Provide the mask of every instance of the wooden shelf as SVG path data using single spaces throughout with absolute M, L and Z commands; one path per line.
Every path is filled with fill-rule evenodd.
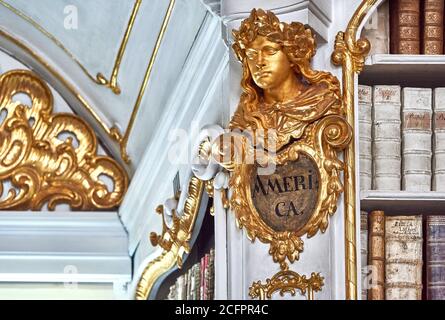
M 360 84 L 371 85 L 381 84 L 422 87 L 445 87 L 445 79 L 443 76 L 445 72 L 445 55 L 403 55 L 377 54 L 367 58 L 364 69 L 359 79 Z
M 388 191 L 366 191 L 361 193 L 361 208 L 363 211 L 382 210 L 389 215 L 398 214 L 396 215 L 405 214 L 410 215 L 417 214 L 430 215 L 428 214 L 441 215 L 445 215 L 445 193 L 441 192 L 426 192 Z

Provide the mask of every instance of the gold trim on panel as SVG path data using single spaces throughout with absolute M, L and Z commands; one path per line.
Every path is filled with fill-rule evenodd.
M 96 77 L 97 78 L 96 82 L 100 84 L 104 85 L 111 89 L 115 94 L 120 94 L 121 90 L 119 86 L 117 81 L 120 68 L 123 57 L 125 53 L 129 38 L 131 33 L 140 7 L 143 0 L 136 0 L 125 34 L 120 46 L 119 50 L 112 73 L 111 79 L 107 80 L 105 76 L 101 73 L 98 73 Z
M 128 154 L 127 149 L 128 141 L 144 96 L 152 71 L 157 56 L 169 22 L 171 17 L 176 0 L 171 0 L 167 10 L 152 53 L 150 57 L 149 63 L 134 106 L 126 129 L 123 135 L 117 126 L 108 127 L 105 123 L 83 97 L 78 94 L 71 85 L 46 62 L 34 52 L 25 45 L 5 32 L 0 29 L 0 33 L 28 52 L 43 65 L 74 94 L 78 97 L 82 104 L 90 113 L 112 139 L 118 142 L 122 159 L 125 163 L 130 164 L 131 160 Z M 116 60 L 111 79 L 108 81 L 100 72 L 95 79 L 78 60 L 53 36 L 33 20 L 25 15 L 2 0 L 0 0 L 0 4 L 4 6 L 27 21 L 49 38 L 72 58 L 77 63 L 90 79 L 101 85 L 105 85 L 110 88 L 116 93 L 121 93 L 117 83 L 117 78 L 124 53 L 138 12 L 141 4 L 143 0 L 136 0 L 130 20 Z
M 321 291 L 324 284 L 324 277 L 322 277 L 320 273 L 313 272 L 308 280 L 305 275 L 301 275 L 293 271 L 288 270 L 286 271 L 281 271 L 274 275 L 271 279 L 267 279 L 265 284 L 260 283 L 262 281 L 254 282 L 249 289 L 249 296 L 253 299 L 257 299 L 262 300 L 271 299 L 273 294 L 277 292 L 283 297 L 285 293 L 289 293 L 294 297 L 298 289 L 302 295 L 307 295 L 307 300 L 314 300 L 314 293 Z
M 97 155 L 97 140 L 93 130 L 84 120 L 75 115 L 67 113 L 53 113 L 53 98 L 50 88 L 35 73 L 25 70 L 14 70 L 0 75 L 0 111 L 6 115 L 0 125 L 0 196 L 0 209 L 19 210 L 41 210 L 45 204 L 49 210 L 54 210 L 57 204 L 68 204 L 73 210 L 82 210 L 109 209 L 117 207 L 122 201 L 128 186 L 128 178 L 124 169 L 110 157 Z M 28 106 L 15 101 L 14 97 L 18 94 L 26 94 L 32 103 Z M 101 178 L 105 176 L 112 180 L 111 190 Z M 8 181 L 10 185 L 6 195 L 5 189 Z
M 138 112 L 140 107 L 146 90 L 148 86 L 148 84 L 154 64 L 160 48 L 161 44 L 166 32 L 168 24 L 170 20 L 176 0 L 170 0 L 169 6 L 166 13 L 159 33 L 157 39 L 156 43 L 150 58 L 148 66 L 145 73 L 144 79 L 141 85 L 138 96 L 135 103 L 130 119 L 123 137 L 120 142 L 121 150 L 121 156 L 123 160 L 127 163 L 131 162 L 128 154 L 126 150 L 130 134 L 133 128 L 136 118 Z M 112 128 L 113 131 L 117 128 Z
M 0 35 L 21 49 L 28 54 L 39 63 L 61 83 L 62 83 L 65 88 L 69 90 L 71 94 L 73 94 L 82 105 L 91 115 L 94 119 L 110 137 L 118 142 L 122 140 L 121 134 L 117 129 L 111 130 L 95 111 L 92 107 L 80 93 L 59 73 L 43 58 L 33 51 L 22 42 L 16 39 L 4 31 L 0 29 Z
M 163 205 L 157 208 L 157 213 L 163 216 L 163 228 L 161 236 L 154 233 L 150 235 L 151 242 L 154 246 L 158 246 L 164 250 L 161 255 L 149 263 L 143 272 L 137 286 L 135 299 L 140 300 L 147 300 L 154 285 L 158 279 L 176 265 L 180 268 L 182 267 L 183 257 L 184 253 L 190 253 L 190 246 L 189 242 L 191 238 L 199 211 L 205 186 L 203 181 L 193 176 L 189 183 L 188 194 L 183 211 L 183 215 L 179 216 L 174 212 L 173 216 L 169 217 L 165 217 Z
M 124 37 L 121 42 L 120 47 L 114 66 L 111 79 L 108 81 L 102 73 L 98 73 L 95 78 L 80 61 L 53 35 L 40 25 L 33 19 L 3 0 L 0 0 L 0 4 L 29 23 L 53 42 L 67 54 L 82 70 L 92 81 L 99 85 L 103 85 L 112 90 L 113 93 L 120 95 L 121 91 L 117 83 L 117 79 L 122 59 L 124 55 L 129 38 L 134 25 L 135 20 L 139 10 L 142 0 L 136 0 L 126 30 Z
M 334 64 L 342 66 L 343 72 L 343 101 L 346 108 L 346 116 L 348 122 L 356 133 L 355 124 L 354 98 L 355 86 L 355 75 L 362 71 L 366 57 L 370 49 L 370 44 L 368 40 L 364 39 L 357 39 L 358 34 L 358 29 L 369 11 L 371 10 L 378 0 L 365 0 L 360 5 L 351 19 L 345 32 L 339 32 L 336 38 L 335 47 L 332 57 Z M 357 206 L 355 177 L 356 177 L 355 165 L 356 155 L 356 147 L 353 139 L 351 143 L 345 151 L 345 161 L 346 165 L 345 176 L 345 194 L 344 198 L 345 206 L 345 269 L 346 293 L 346 299 L 353 300 L 357 300 L 358 280 L 357 271 L 356 222 L 356 214 Z

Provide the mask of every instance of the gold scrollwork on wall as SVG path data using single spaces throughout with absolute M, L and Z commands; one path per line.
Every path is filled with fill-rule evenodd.
M 136 295 L 136 300 L 146 300 L 149 296 L 152 289 L 157 280 L 176 265 L 180 268 L 182 267 L 183 255 L 190 252 L 190 242 L 201 204 L 202 197 L 205 186 L 203 181 L 193 176 L 189 182 L 188 193 L 183 210 L 182 215 L 178 215 L 173 211 L 171 216 L 166 216 L 164 210 L 164 206 L 159 206 L 156 210 L 158 214 L 162 215 L 163 223 L 162 234 L 158 235 L 153 232 L 150 236 L 151 243 L 155 246 L 158 246 L 163 249 L 161 255 L 149 263 L 143 272 L 137 286 Z
M 46 204 L 51 211 L 60 203 L 69 204 L 72 209 L 79 210 L 109 209 L 119 206 L 128 187 L 128 178 L 126 172 L 111 158 L 97 154 L 97 141 L 94 132 L 86 122 L 73 114 L 61 113 L 53 114 L 53 98 L 50 90 L 46 84 L 32 72 L 23 70 L 14 70 L 0 76 L 0 109 L 2 121 L 0 125 L 0 192 L 3 196 L 0 202 L 0 209 L 21 210 L 40 210 Z M 29 97 L 31 105 L 27 106 L 16 100 L 17 94 L 23 94 Z M 112 187 L 106 184 L 106 180 L 112 181 Z

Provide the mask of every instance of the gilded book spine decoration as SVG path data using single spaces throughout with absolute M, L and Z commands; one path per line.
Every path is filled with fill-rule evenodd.
M 373 134 L 374 138 L 373 147 L 373 188 L 376 190 L 390 190 L 399 191 L 401 188 L 401 111 L 401 88 L 398 86 L 374 86 L 374 93 L 373 124 Z
M 427 218 L 426 235 L 426 271 L 427 289 L 426 291 L 428 300 L 445 300 L 445 216 L 430 216 Z
M 390 0 L 390 9 L 391 13 L 390 24 L 390 32 L 391 38 L 390 42 L 392 54 L 420 54 L 420 0 Z
M 368 22 L 364 27 L 362 34 L 362 38 L 363 37 L 369 40 L 372 45 L 369 55 L 380 54 L 388 54 L 389 52 L 389 2 L 385 0 L 374 13 L 371 17 Z
M 360 85 L 359 88 L 359 130 L 360 134 L 359 142 L 360 172 L 360 190 L 372 190 L 372 87 Z
M 368 264 L 368 212 L 362 211 L 360 216 L 361 220 L 361 231 L 360 235 L 361 247 L 361 256 L 362 278 L 362 291 L 361 289 L 362 300 L 367 300 L 367 295 L 366 278 L 368 274 L 368 270 L 367 266 Z
M 402 137 L 403 145 L 403 175 L 402 184 L 403 190 L 410 191 L 431 191 L 431 181 L 432 141 L 432 125 L 431 121 L 432 115 L 432 90 L 424 88 L 403 88 L 403 124 Z
M 368 300 L 385 300 L 385 217 L 383 211 L 374 211 L 370 213 L 369 220 L 369 256 L 368 256 L 371 275 L 369 275 L 372 284 L 368 291 Z
M 386 278 L 385 285 L 386 300 L 421 300 L 422 290 L 422 216 L 399 216 L 397 217 L 386 217 L 385 228 L 385 245 L 386 267 L 385 274 Z
M 433 148 L 434 152 L 433 165 L 433 191 L 445 191 L 445 88 L 436 88 L 434 91 L 434 110 L 433 125 L 434 131 Z
M 444 53 L 443 49 L 444 45 L 443 38 L 444 16 L 444 0 L 424 0 L 423 25 L 423 36 L 422 53 L 429 55 L 440 55 Z

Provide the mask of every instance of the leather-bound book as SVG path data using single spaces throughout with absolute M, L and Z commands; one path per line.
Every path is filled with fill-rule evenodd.
M 368 219 L 368 213 L 364 211 L 361 211 L 361 228 L 360 232 L 361 250 L 361 258 L 362 280 L 362 290 L 361 288 L 362 296 L 362 300 L 367 300 L 367 282 L 366 280 L 368 276 Z
M 439 55 L 443 54 L 444 50 L 443 51 L 444 44 L 443 40 L 444 14 L 444 0 L 424 0 L 423 21 L 423 28 L 422 32 L 423 34 L 422 53 L 428 55 Z
M 368 22 L 364 27 L 361 36 L 369 40 L 371 44 L 371 49 L 369 55 L 380 54 L 388 54 L 389 52 L 389 3 L 386 1 L 380 5 L 371 17 Z
M 424 192 L 431 191 L 432 169 L 432 89 L 424 88 L 403 88 L 403 114 L 402 139 L 403 143 L 402 152 L 403 163 L 402 176 L 402 186 L 403 190 L 417 192 Z
M 434 91 L 434 106 L 433 127 L 434 131 L 433 140 L 433 191 L 438 191 L 445 192 L 445 88 L 436 88 Z
M 426 235 L 426 276 L 427 274 L 426 292 L 428 300 L 445 300 L 445 216 L 430 216 L 427 218 Z
M 373 190 L 384 190 L 401 191 L 401 169 L 402 165 L 401 156 L 401 86 L 395 86 L 379 85 L 374 87 L 373 124 L 373 142 L 372 153 L 373 157 L 372 161 L 373 169 Z
M 386 300 L 422 300 L 422 244 L 423 240 L 422 235 L 422 216 L 397 216 L 395 217 L 386 217 L 385 226 L 385 258 L 386 262 L 385 275 L 385 292 Z
M 372 190 L 372 102 L 373 88 L 369 86 L 359 85 L 358 93 L 359 105 L 359 146 L 360 176 L 360 190 Z
M 420 0 L 390 0 L 390 49 L 392 54 L 420 54 Z
M 368 300 L 385 300 L 385 216 L 383 211 L 372 211 L 369 216 L 369 250 L 368 263 L 370 267 L 370 275 L 368 276 L 370 280 L 368 284 L 369 287 L 368 292 Z

